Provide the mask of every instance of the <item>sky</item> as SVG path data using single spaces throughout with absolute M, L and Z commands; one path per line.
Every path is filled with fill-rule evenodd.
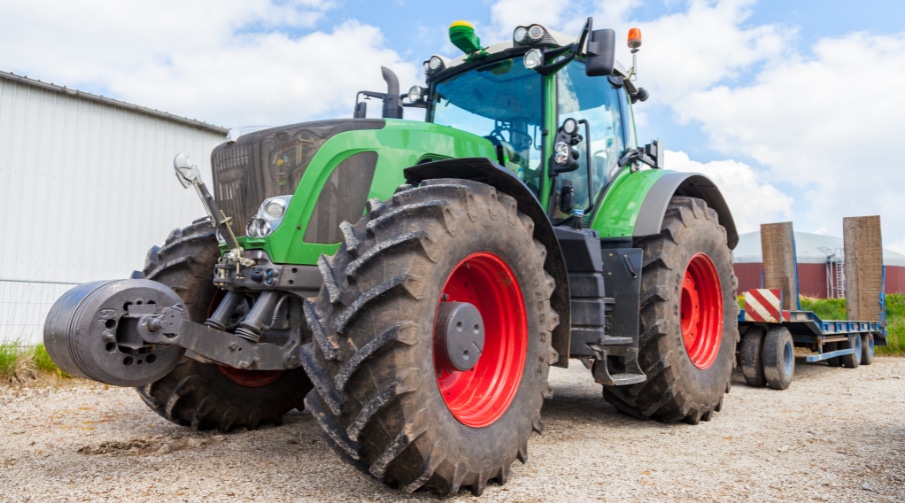
M 634 107 L 638 136 L 643 143 L 658 137 L 665 148 L 665 168 L 703 173 L 711 177 L 725 194 L 740 232 L 755 231 L 761 223 L 793 221 L 795 230 L 841 236 L 844 216 L 881 215 L 885 247 L 905 253 L 905 169 L 898 156 L 905 129 L 905 4 L 895 0 L 689 0 L 607 0 L 591 2 L 568 0 L 460 0 L 453 2 L 338 0 L 155 0 L 139 3 L 109 0 L 0 0 L 0 70 L 227 127 L 286 124 L 333 117 L 350 117 L 357 90 L 384 91 L 381 64 L 397 72 L 402 90 L 423 82 L 422 61 L 437 53 L 452 57 L 459 52 L 447 40 L 447 26 L 458 19 L 471 21 L 485 46 L 509 38 L 515 25 L 537 22 L 560 32 L 578 34 L 586 18 L 593 15 L 595 28 L 612 27 L 623 42 L 629 27 L 640 27 L 645 40 L 638 56 L 638 84 L 650 91 L 651 99 Z M 630 67 L 630 53 L 623 44 L 616 57 Z

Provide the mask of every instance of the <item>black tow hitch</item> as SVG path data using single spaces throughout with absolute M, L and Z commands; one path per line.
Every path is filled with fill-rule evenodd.
M 77 286 L 62 296 L 52 307 L 45 323 L 44 338 L 48 352 L 61 369 L 74 375 L 117 386 L 139 386 L 156 381 L 171 371 L 187 349 L 193 358 L 243 370 L 279 370 L 297 368 L 301 363 L 298 353 L 304 321 L 296 310 L 290 310 L 291 326 L 295 327 L 281 344 L 260 342 L 244 333 L 238 335 L 213 327 L 191 321 L 179 296 L 165 285 L 144 278 L 87 283 Z M 277 301 L 269 298 L 272 312 Z

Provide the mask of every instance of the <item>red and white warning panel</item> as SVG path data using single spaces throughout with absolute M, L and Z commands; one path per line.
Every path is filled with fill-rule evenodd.
M 744 321 L 756 322 L 780 323 L 782 318 L 781 301 L 781 289 L 754 289 L 746 291 L 744 295 L 745 299 Z

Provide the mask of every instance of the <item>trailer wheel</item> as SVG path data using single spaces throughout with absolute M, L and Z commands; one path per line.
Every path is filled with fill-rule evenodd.
M 301 368 L 285 371 L 247 371 L 206 363 L 183 357 L 174 370 L 156 382 L 136 389 L 143 400 L 153 411 L 171 422 L 198 430 L 218 428 L 222 433 L 241 428 L 254 429 L 263 424 L 282 424 L 283 415 L 294 408 L 302 409 L 304 397 L 311 388 L 311 382 Z M 208 221 L 204 219 L 184 229 L 176 229 L 170 235 L 162 248 L 154 247 L 149 251 L 141 277 L 157 281 L 171 288 L 182 298 L 191 319 L 196 322 L 204 320 L 212 310 L 218 290 L 212 283 L 212 274 L 219 257 L 215 231 Z
M 861 365 L 868 365 L 872 364 L 874 358 L 875 352 L 875 344 L 873 334 L 862 334 L 862 348 Z
M 840 343 L 841 348 L 846 349 L 850 348 L 854 349 L 852 354 L 842 356 L 842 363 L 844 367 L 853 369 L 858 367 L 861 363 L 861 358 L 863 349 L 861 337 L 858 334 L 849 336 L 849 341 Z
M 741 337 L 741 341 L 739 355 L 740 365 L 747 385 L 754 387 L 764 387 L 766 383 L 762 358 L 764 342 L 764 330 L 758 327 L 750 327 Z
M 827 360 L 826 361 L 829 367 L 842 367 L 842 357 L 835 357 Z M 823 352 L 829 352 L 834 351 L 840 349 L 838 343 L 828 343 L 824 345 Z
M 644 249 L 641 291 L 639 362 L 648 378 L 646 382 L 628 386 L 604 386 L 604 397 L 621 411 L 666 422 L 684 421 L 693 424 L 709 419 L 721 407 L 723 395 L 729 390 L 738 339 L 736 281 L 732 266 L 732 256 L 727 244 L 725 229 L 719 225 L 717 213 L 699 198 L 673 197 L 667 208 L 660 235 L 638 239 L 635 245 Z
M 795 360 L 793 340 L 791 335 L 786 327 L 774 327 L 767 332 L 763 345 L 763 373 L 767 384 L 771 389 L 784 390 L 790 386 L 793 378 L 795 366 Z
M 316 385 L 305 401 L 329 442 L 344 460 L 389 485 L 411 493 L 423 487 L 441 495 L 456 494 L 463 487 L 480 496 L 489 480 L 504 484 L 514 459 L 527 460 L 527 441 L 532 432 L 541 430 L 540 411 L 547 388 L 548 365 L 558 358 L 550 343 L 558 319 L 549 302 L 555 284 L 544 268 L 546 249 L 533 238 L 533 221 L 517 210 L 516 200 L 485 184 L 455 179 L 426 181 L 420 187 L 403 186 L 386 202 L 369 201 L 367 214 L 356 225 L 341 224 L 345 241 L 333 257 L 319 259 L 324 285 L 314 302 L 306 304 L 306 315 L 315 340 L 302 348 L 303 364 Z

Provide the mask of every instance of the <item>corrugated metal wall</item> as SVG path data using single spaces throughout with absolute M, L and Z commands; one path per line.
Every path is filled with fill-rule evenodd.
M 799 286 L 801 295 L 816 298 L 827 298 L 826 269 L 825 264 L 798 264 Z M 743 292 L 750 289 L 762 288 L 763 267 L 761 263 L 750 262 L 734 264 L 734 270 L 738 280 L 738 291 Z M 905 293 L 905 267 L 886 265 L 885 294 L 898 293 Z
M 740 293 L 748 290 L 761 288 L 763 284 L 763 264 L 759 262 L 757 263 L 735 263 L 733 267 L 738 281 L 738 292 Z
M 209 151 L 224 138 L 221 130 L 209 129 L 88 99 L 75 93 L 0 78 L 0 225 L 3 241 L 0 251 L 0 342 L 18 340 L 26 344 L 40 341 L 43 319 L 52 302 L 73 284 L 92 280 L 128 277 L 133 270 L 142 268 L 147 249 L 154 244 L 161 244 L 171 229 L 186 225 L 205 214 L 193 191 L 182 189 L 172 173 L 172 156 L 181 151 L 190 151 L 210 184 Z

